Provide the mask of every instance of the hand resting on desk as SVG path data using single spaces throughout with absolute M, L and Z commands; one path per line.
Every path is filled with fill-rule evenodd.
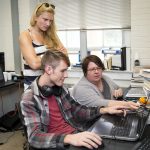
M 83 146 L 89 149 L 98 148 L 102 143 L 102 139 L 95 133 L 86 131 L 84 132 L 74 134 L 70 134 L 65 136 L 64 141 L 65 144 L 70 144 L 74 146 L 80 147 Z

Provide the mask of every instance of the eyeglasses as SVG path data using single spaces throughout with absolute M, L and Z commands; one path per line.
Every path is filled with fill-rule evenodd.
M 50 6 L 54 9 L 55 9 L 55 5 L 47 3 L 43 3 L 38 7 L 37 11 L 44 5 L 46 6 L 44 7 L 49 7 Z
M 89 69 L 86 71 L 94 72 L 102 70 L 102 68 L 100 67 L 96 67 L 94 68 Z

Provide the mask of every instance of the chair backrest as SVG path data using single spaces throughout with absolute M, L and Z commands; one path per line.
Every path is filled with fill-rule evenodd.
M 24 150 L 43 150 L 41 149 L 37 149 L 31 146 L 30 145 L 28 141 L 27 130 L 26 126 L 25 125 L 24 117 L 21 110 L 21 105 L 20 104 L 21 102 L 20 101 L 16 104 L 19 116 L 20 119 L 23 127 L 24 134 L 26 138 L 26 140 L 23 147 Z
M 21 109 L 20 102 L 19 102 L 16 104 L 19 116 L 21 122 L 23 127 L 24 133 L 26 138 L 28 139 L 27 136 L 27 131 L 24 120 L 24 117 L 21 111 Z
M 20 101 L 16 104 L 16 105 L 18 112 L 20 120 L 22 124 L 23 130 L 23 135 L 25 136 L 26 140 L 23 145 L 23 150 L 30 150 L 30 146 L 28 140 L 27 131 L 24 120 L 24 117 L 21 110 Z

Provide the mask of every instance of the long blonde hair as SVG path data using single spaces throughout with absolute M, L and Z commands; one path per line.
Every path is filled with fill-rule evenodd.
M 53 20 L 50 26 L 47 31 L 44 32 L 44 35 L 45 43 L 43 43 L 49 47 L 57 48 L 59 44 L 59 40 L 57 35 L 56 33 L 56 29 L 55 20 Z M 47 3 L 41 3 L 39 4 L 38 4 L 33 12 L 33 13 L 30 20 L 30 24 L 33 28 L 36 24 L 36 17 L 38 17 L 44 12 L 48 12 L 54 15 L 55 15 L 55 10 L 54 12 L 55 7 L 54 5 Z

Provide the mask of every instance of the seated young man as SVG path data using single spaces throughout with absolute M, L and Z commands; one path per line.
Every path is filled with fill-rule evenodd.
M 24 117 L 25 125 L 27 129 L 28 140 L 31 146 L 35 148 L 42 149 L 46 148 L 51 149 L 69 149 L 69 145 L 78 146 L 76 147 L 83 146 L 89 148 L 89 149 L 96 148 L 103 142 L 99 135 L 91 132 L 85 131 L 84 130 L 86 123 L 106 113 L 113 114 L 119 114 L 125 112 L 122 110 L 128 108 L 124 106 L 117 106 L 102 108 L 104 107 L 87 107 L 81 105 L 72 98 L 67 90 L 63 86 L 64 81 L 67 76 L 67 70 L 70 65 L 69 58 L 63 53 L 57 50 L 53 49 L 47 51 L 42 58 L 42 64 L 43 74 L 34 81 L 24 93 L 22 97 L 21 104 L 21 110 Z
M 123 95 L 123 93 L 122 89 L 111 80 L 108 76 L 104 75 L 103 76 L 104 65 L 99 57 L 95 55 L 89 55 L 83 59 L 82 66 L 83 73 L 84 75 L 77 84 L 73 87 L 72 94 L 77 101 L 81 103 L 80 104 L 88 106 L 116 106 L 114 105 L 126 106 L 135 109 L 137 108 L 138 104 L 135 103 L 130 101 L 130 102 L 114 100 Z

